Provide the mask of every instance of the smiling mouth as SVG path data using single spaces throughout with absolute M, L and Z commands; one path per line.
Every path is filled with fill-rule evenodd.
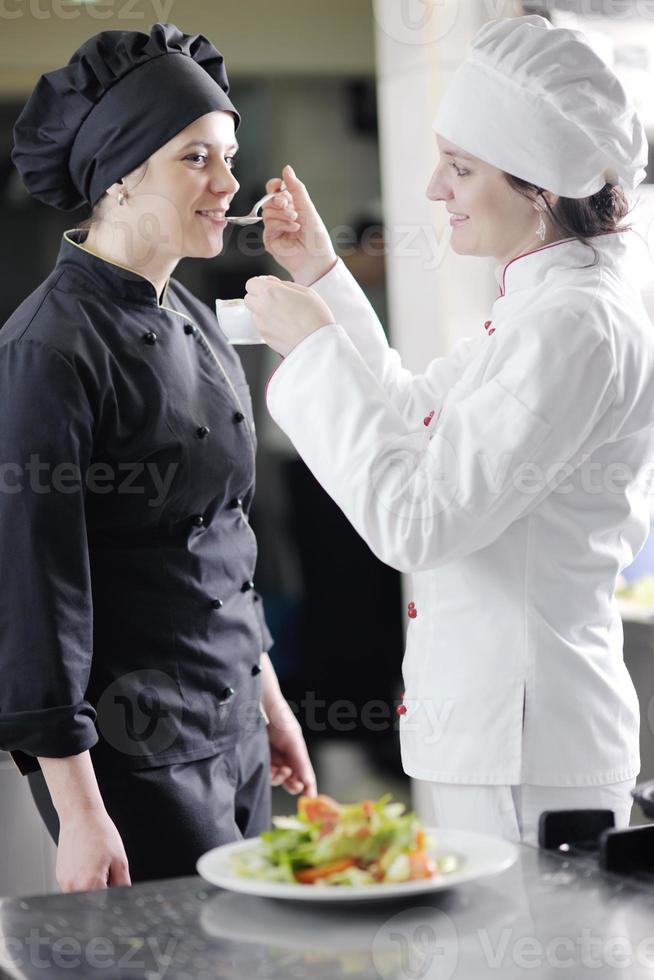
M 217 224 L 226 224 L 225 211 L 209 210 L 199 210 L 195 213 Z

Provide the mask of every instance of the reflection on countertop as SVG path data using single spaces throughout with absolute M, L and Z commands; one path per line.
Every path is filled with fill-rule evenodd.
M 500 876 L 410 900 L 351 904 L 346 907 L 264 899 L 231 893 L 208 885 L 198 878 L 185 878 L 104 891 L 0 900 L 0 978 L 67 977 L 162 980 L 215 980 L 219 978 L 320 978 L 324 980 L 422 977 L 467 980 L 492 972 L 506 980 L 523 978 L 528 968 L 533 976 L 549 976 L 565 967 L 574 978 L 614 976 L 619 963 L 633 980 L 652 976 L 654 960 L 651 926 L 654 914 L 654 890 L 602 873 L 588 860 L 572 859 L 522 846 L 518 863 Z

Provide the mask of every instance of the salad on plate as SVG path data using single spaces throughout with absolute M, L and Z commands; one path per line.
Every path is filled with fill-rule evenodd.
M 272 817 L 274 829 L 259 834 L 260 846 L 244 850 L 232 856 L 232 867 L 235 875 L 269 881 L 318 886 L 353 886 L 398 883 L 432 878 L 456 870 L 460 860 L 453 854 L 437 855 L 433 853 L 436 843 L 413 812 L 406 812 L 404 803 L 393 801 L 390 793 L 375 801 L 365 800 L 350 804 L 340 803 L 328 796 L 320 794 L 314 797 L 299 796 L 296 815 Z

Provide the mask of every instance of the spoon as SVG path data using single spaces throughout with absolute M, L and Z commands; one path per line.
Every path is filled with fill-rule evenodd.
M 226 216 L 227 221 L 241 226 L 254 224 L 262 220 L 262 216 L 257 213 L 263 205 L 276 196 L 287 189 L 283 181 L 279 189 L 280 190 L 267 194 L 254 204 L 249 214 L 245 216 Z

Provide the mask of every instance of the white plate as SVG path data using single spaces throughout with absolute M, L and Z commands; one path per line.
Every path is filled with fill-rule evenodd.
M 433 878 L 395 884 L 381 884 L 359 886 L 305 885 L 298 883 L 274 882 L 238 876 L 231 870 L 231 859 L 237 853 L 262 846 L 258 839 L 248 839 L 219 846 L 202 855 L 196 865 L 199 874 L 210 883 L 229 890 L 264 897 L 309 901 L 334 902 L 397 898 L 441 890 L 503 872 L 517 861 L 518 852 L 515 845 L 500 838 L 454 829 L 425 828 L 436 840 L 437 846 L 430 851 L 436 857 L 446 854 L 455 854 L 460 862 L 456 870 Z

